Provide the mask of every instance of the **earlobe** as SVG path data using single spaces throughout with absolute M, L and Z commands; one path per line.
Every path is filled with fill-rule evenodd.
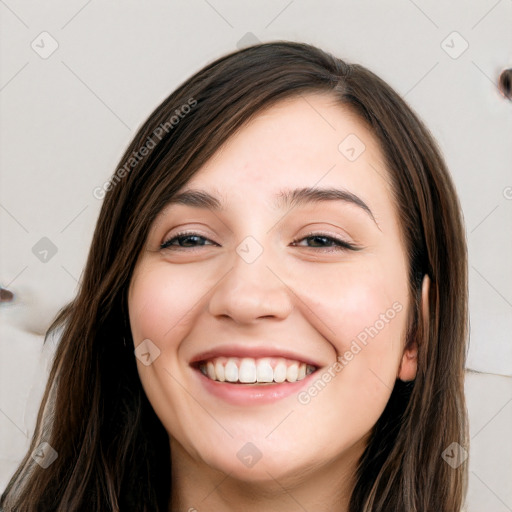
M 411 381 L 415 379 L 417 371 L 418 341 L 416 340 L 412 340 L 404 351 L 398 372 L 398 378 L 403 381 Z M 421 300 L 422 320 L 424 326 L 428 326 L 429 316 L 429 298 L 430 280 L 429 276 L 425 273 L 422 284 Z

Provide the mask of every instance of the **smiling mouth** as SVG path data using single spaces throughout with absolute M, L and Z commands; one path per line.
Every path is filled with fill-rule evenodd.
M 265 385 L 289 382 L 298 382 L 317 370 L 316 367 L 300 361 L 279 357 L 245 358 L 235 357 L 216 357 L 205 361 L 199 361 L 193 365 L 210 380 L 235 384 L 242 384 Z

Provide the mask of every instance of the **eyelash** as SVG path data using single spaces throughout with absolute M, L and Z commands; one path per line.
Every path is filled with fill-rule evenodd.
M 335 244 L 336 248 L 328 247 L 321 247 L 317 248 L 313 247 L 307 247 L 313 249 L 327 249 L 327 252 L 351 250 L 356 251 L 361 249 L 355 245 L 338 238 L 319 232 L 312 232 L 303 237 L 293 240 L 292 244 L 311 238 L 323 238 Z M 195 249 L 198 247 L 188 247 L 172 246 L 171 243 L 181 238 L 194 237 L 198 237 L 211 242 L 216 245 L 219 245 L 200 234 L 193 232 L 181 232 L 162 243 L 160 249 L 165 250 L 180 250 Z

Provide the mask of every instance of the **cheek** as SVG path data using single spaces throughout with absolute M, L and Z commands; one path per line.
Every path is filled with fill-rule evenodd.
M 329 269 L 325 271 L 310 273 L 311 278 L 300 287 L 305 300 L 326 326 L 327 338 L 341 351 L 347 348 L 347 342 L 359 337 L 360 341 L 364 343 L 365 337 L 374 337 L 375 331 L 374 327 L 380 332 L 393 332 L 396 336 L 390 336 L 399 340 L 405 324 L 405 312 L 409 294 L 404 271 L 399 277 L 395 275 L 391 276 L 379 267 L 361 266 L 353 266 L 336 270 Z
M 187 430 L 182 424 L 182 418 L 193 418 L 195 410 L 189 395 L 183 388 L 186 376 L 180 363 L 180 342 L 193 327 L 194 315 L 208 284 L 192 275 L 192 271 L 182 267 L 177 271 L 170 268 L 169 264 L 149 261 L 141 263 L 134 273 L 129 290 L 128 299 L 129 319 L 135 347 L 141 345 L 143 341 L 148 339 L 159 349 L 159 353 L 153 352 L 154 358 L 149 365 L 144 364 L 142 358 L 137 357 L 137 370 L 146 395 L 159 418 L 168 431 L 184 439 L 187 435 Z M 146 350 L 147 344 L 142 346 Z
M 315 274 L 315 279 L 311 279 L 303 289 L 308 291 L 304 301 L 309 304 L 317 317 L 321 320 L 319 329 L 335 349 L 338 363 L 331 371 L 337 388 L 343 388 L 343 393 L 348 390 L 350 395 L 345 398 L 356 406 L 359 401 L 378 401 L 383 408 L 390 394 L 395 382 L 404 344 L 407 318 L 408 291 L 405 268 L 386 271 L 377 263 L 373 265 L 361 265 L 348 267 L 335 271 L 326 271 L 324 275 Z
M 383 275 L 352 273 L 333 280 L 332 276 L 329 294 L 320 286 L 309 288 L 310 297 L 316 305 L 317 311 L 323 322 L 329 326 L 325 336 L 335 349 L 337 360 L 327 367 L 300 397 L 300 403 L 309 404 L 322 414 L 324 424 L 342 425 L 347 436 L 355 442 L 361 434 L 369 431 L 381 415 L 389 399 L 396 381 L 406 323 L 406 309 L 407 292 L 394 287 Z
M 187 272 L 183 271 L 170 273 L 167 266 L 156 264 L 148 264 L 139 268 L 134 275 L 130 288 L 129 299 L 129 317 L 135 345 L 148 338 L 163 349 L 164 340 L 177 339 L 177 332 L 187 328 L 187 319 L 193 312 L 204 290 L 198 284 L 197 276 L 193 279 L 189 277 Z

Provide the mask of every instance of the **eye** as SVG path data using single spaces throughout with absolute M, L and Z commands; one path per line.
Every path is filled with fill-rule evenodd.
M 172 249 L 170 250 L 193 248 L 200 246 L 209 245 L 218 245 L 202 235 L 192 232 L 183 232 L 177 234 L 171 238 L 162 243 L 160 247 L 162 249 Z M 204 243 L 209 242 L 211 243 Z
M 310 246 L 308 245 L 304 247 L 313 248 L 328 249 L 336 251 L 350 250 L 357 251 L 361 248 L 340 238 L 330 236 L 324 233 L 314 233 L 309 233 L 306 237 L 300 238 L 293 241 L 292 245 L 300 245 L 296 242 L 312 240 L 315 243 L 319 243 L 319 246 Z
M 360 250 L 360 248 L 340 238 L 335 237 L 322 233 L 310 233 L 305 237 L 293 240 L 292 245 L 299 246 L 298 242 L 305 241 L 313 241 L 314 244 L 321 244 L 316 246 L 307 245 L 306 248 L 330 249 L 336 251 L 351 250 L 355 251 Z M 177 234 L 171 238 L 162 243 L 160 247 L 162 249 L 178 250 L 183 249 L 191 249 L 202 246 L 209 245 L 219 245 L 207 238 L 195 232 L 183 232 Z

